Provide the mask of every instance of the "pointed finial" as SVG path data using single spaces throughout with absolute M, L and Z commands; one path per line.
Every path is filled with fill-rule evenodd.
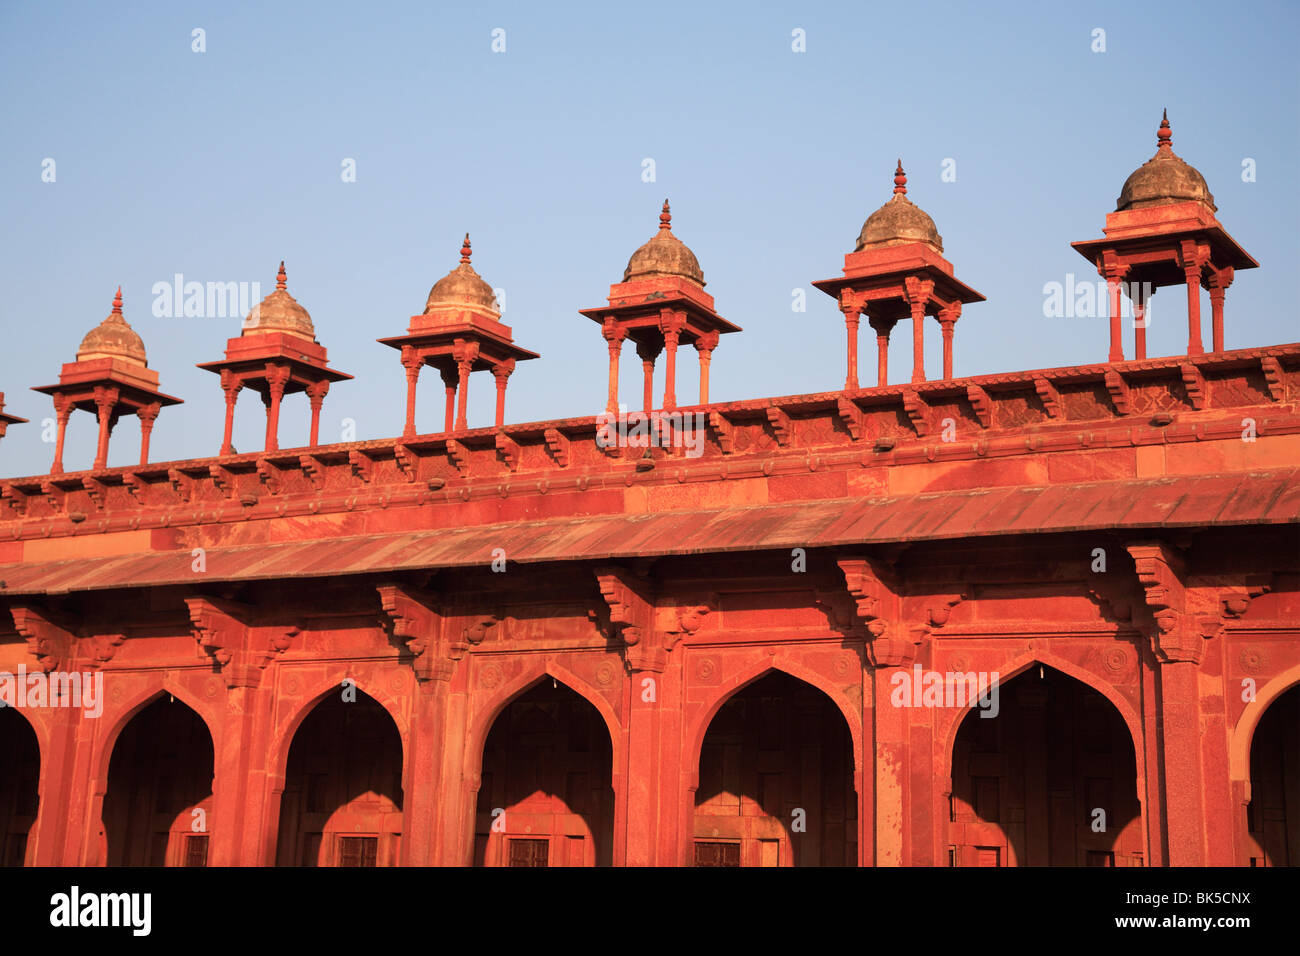
M 117 288 L 112 307 L 112 314 L 120 316 L 122 315 L 122 300 L 120 284 Z
M 278 291 L 286 291 L 287 287 L 287 281 L 286 272 L 283 259 L 280 264 L 277 276 L 276 289 Z
M 460 262 L 467 265 L 471 263 L 472 250 L 469 233 L 466 233 L 461 250 L 461 257 Z
M 1159 150 L 1172 150 L 1172 134 L 1170 124 L 1167 117 L 1167 109 L 1162 112 L 1162 121 L 1158 130 L 1157 139 Z
M 671 215 L 669 201 L 665 198 L 659 218 L 660 222 L 660 230 L 664 230 L 671 231 Z
M 907 191 L 906 186 L 907 179 L 902 166 L 901 159 L 898 159 L 894 179 L 895 186 L 894 193 L 898 195 L 905 195 Z

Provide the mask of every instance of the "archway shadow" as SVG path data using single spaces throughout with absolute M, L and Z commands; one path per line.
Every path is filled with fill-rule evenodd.
M 474 864 L 528 866 L 611 865 L 613 845 L 614 794 L 612 787 L 612 745 L 604 718 L 588 700 L 549 675 L 539 680 L 504 707 L 494 721 L 485 741 L 475 824 Z
M 1248 847 L 1251 866 L 1300 866 L 1300 685 L 1295 685 L 1273 700 L 1259 720 L 1251 743 L 1250 758 L 1251 799 L 1246 808 L 1248 834 L 1252 845 Z
M 818 689 L 784 672 L 774 671 L 741 688 L 723 703 L 709 724 L 701 749 L 694 819 L 695 863 L 704 866 L 820 865 L 827 866 L 856 865 L 857 815 L 852 738 L 847 722 L 834 702 Z
M 39 744 L 35 731 L 29 722 L 11 707 L 0 708 L 0 866 L 24 866 L 30 832 L 38 815 L 40 762 Z
M 290 745 L 281 805 L 277 847 L 277 866 L 365 866 L 396 865 L 402 825 L 402 745 L 399 730 L 387 710 L 371 696 L 354 688 L 357 699 L 345 701 L 342 693 L 330 693 L 315 706 L 298 727 Z
M 206 816 L 211 807 L 214 770 L 214 750 L 211 735 L 201 716 L 180 700 L 163 693 L 133 716 L 119 734 L 111 755 L 102 813 L 109 866 L 206 865 L 208 836 Z
M 951 803 L 949 813 L 949 862 L 954 865 L 1035 865 L 1090 866 L 1143 865 L 1135 753 L 1128 728 L 1115 706 L 1096 690 L 1047 665 L 1036 664 L 999 686 L 996 716 L 989 718 L 977 707 L 964 717 L 953 744 Z

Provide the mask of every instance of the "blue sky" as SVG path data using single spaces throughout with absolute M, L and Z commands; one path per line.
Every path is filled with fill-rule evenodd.
M 154 461 L 214 455 L 220 444 L 224 403 L 216 377 L 193 366 L 220 358 L 240 319 L 152 316 L 156 281 L 257 282 L 269 293 L 280 259 L 334 366 L 356 375 L 326 398 L 320 440 L 340 441 L 342 419 L 354 419 L 357 439 L 392 437 L 402 430 L 405 379 L 395 353 L 374 339 L 403 333 L 434 282 L 456 264 L 462 234 L 472 233 L 477 271 L 506 293 L 505 320 L 541 360 L 521 364 L 509 383 L 508 422 L 596 414 L 605 402 L 607 353 L 597 327 L 576 310 L 601 304 L 632 252 L 655 232 L 660 201 L 672 199 L 675 232 L 697 253 L 719 312 L 746 330 L 723 339 L 711 365 L 714 402 L 828 390 L 843 385 L 843 322 L 833 302 L 809 283 L 838 274 L 865 218 L 891 195 L 893 163 L 901 155 L 909 175 L 909 196 L 935 219 L 958 277 L 986 295 L 956 325 L 957 376 L 1104 361 L 1105 320 L 1043 317 L 1044 283 L 1096 277 L 1068 243 L 1098 236 L 1127 175 L 1153 154 L 1161 108 L 1169 108 L 1175 151 L 1206 175 L 1225 227 L 1260 263 L 1227 293 L 1228 348 L 1296 341 L 1293 264 L 1300 259 L 1296 40 L 1300 4 L 1263 2 L 1238 15 L 1222 3 L 446 4 L 69 4 L 5 2 L 0 8 L 0 222 L 0 307 L 5 333 L 0 379 L 9 412 L 32 419 L 0 441 L 0 475 L 44 474 L 53 455 L 40 426 L 52 404 L 28 387 L 52 383 L 122 284 L 127 319 L 143 337 L 164 391 L 186 400 L 158 418 Z M 1162 291 L 1148 339 L 1153 356 L 1186 350 L 1181 295 Z M 261 403 L 245 392 L 236 421 L 235 447 L 259 450 L 264 426 Z M 67 470 L 90 467 L 94 419 L 78 412 L 68 432 Z M 295 395 L 282 412 L 281 447 L 306 444 L 307 400 Z M 441 429 L 441 387 L 432 373 L 421 382 L 419 430 Z M 128 416 L 116 428 L 109 464 L 133 464 L 138 454 L 137 421 Z M 470 425 L 491 424 L 492 379 L 481 372 L 470 393 Z M 678 400 L 694 401 L 694 351 L 686 352 Z M 939 327 L 927 323 L 927 370 L 939 373 Z M 625 350 L 623 399 L 635 406 L 637 368 Z M 906 334 L 890 355 L 895 379 L 911 366 Z M 807 290 L 807 312 L 791 311 L 793 289 Z M 792 52 L 792 30 L 806 31 L 806 53 Z M 956 182 L 940 181 L 944 160 L 956 160 Z M 342 182 L 343 160 L 356 160 L 356 182 Z M 206 52 L 192 52 L 193 29 L 205 30 Z M 1243 159 L 1255 160 L 1256 182 L 1242 182 Z M 55 159 L 55 182 L 41 182 L 44 159 Z M 1105 52 L 1092 52 L 1094 28 L 1105 29 Z M 643 159 L 655 160 L 655 182 L 643 182 Z M 505 52 L 491 50 L 495 28 L 505 30 Z

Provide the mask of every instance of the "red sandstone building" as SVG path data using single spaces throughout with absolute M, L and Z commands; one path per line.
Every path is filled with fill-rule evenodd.
M 309 314 L 280 283 L 216 363 L 230 411 L 218 456 L 105 467 L 112 427 L 126 413 L 148 430 L 167 397 L 118 301 L 48 392 L 62 430 L 77 407 L 96 414 L 100 447 L 91 470 L 66 469 L 60 445 L 49 474 L 0 481 L 0 672 L 103 677 L 102 713 L 38 700 L 0 710 L 0 849 L 7 864 L 330 865 L 1271 865 L 1300 863 L 1300 344 L 1226 350 L 1224 296 L 1235 272 L 1257 264 L 1221 227 L 1206 181 L 1173 153 L 1166 122 L 1155 157 L 1131 175 L 1101 237 L 1075 246 L 1110 285 L 1110 352 L 1094 365 L 953 378 L 955 321 L 984 297 L 956 277 L 933 221 L 910 200 L 900 163 L 893 197 L 868 219 L 839 277 L 818 282 L 846 317 L 845 386 L 819 394 L 709 403 L 707 369 L 721 334 L 740 331 L 716 311 L 697 259 L 674 234 L 668 208 L 603 305 L 584 310 L 610 345 L 609 409 L 618 408 L 620 351 L 630 339 L 641 362 L 644 408 L 669 413 L 654 442 L 613 442 L 604 417 L 507 425 L 504 389 L 516 361 L 537 357 L 515 343 L 466 248 L 403 334 L 380 340 L 399 351 L 409 387 L 405 424 L 395 414 L 388 440 L 279 449 L 280 401 L 301 390 L 316 417 L 329 386 L 363 387 L 329 366 Z M 1133 281 L 1185 286 L 1189 334 L 1186 354 L 1149 357 L 1141 328 L 1127 349 L 1119 298 Z M 268 408 L 265 450 L 232 454 L 229 422 L 241 388 L 256 390 Z M 499 389 L 495 427 L 466 428 L 466 379 L 476 370 L 492 371 Z M 443 431 L 421 432 L 415 420 L 422 368 L 437 368 L 444 388 Z M 859 385 L 858 334 L 863 317 L 876 334 L 877 384 Z M 888 369 L 890 336 L 900 322 L 916 344 L 912 370 Z M 699 404 L 677 389 L 684 346 L 700 359 Z M 941 376 L 921 363 L 929 318 L 946 345 Z M 1210 293 L 1210 349 L 1202 336 L 1201 290 Z M 701 424 L 700 455 L 685 442 Z

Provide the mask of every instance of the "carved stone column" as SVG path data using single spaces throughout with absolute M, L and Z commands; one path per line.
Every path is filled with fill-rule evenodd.
M 720 338 L 719 334 L 716 330 L 698 337 L 694 344 L 698 355 L 700 372 L 699 405 L 707 405 L 709 401 L 709 372 L 712 353 L 717 346 Z
M 407 345 L 402 347 L 401 354 L 401 363 L 405 369 L 407 386 L 405 422 L 403 432 L 403 437 L 413 437 L 416 433 L 415 419 L 418 379 L 424 362 L 413 347 Z
M 1175 866 L 1203 866 L 1206 862 L 1200 717 L 1199 667 L 1205 641 L 1188 612 L 1184 560 L 1178 551 L 1163 541 L 1146 541 L 1128 545 L 1152 620 L 1147 629 L 1153 650 L 1160 665 L 1157 686 L 1158 739 L 1163 777 L 1160 795 L 1164 808 L 1153 807 L 1148 810 L 1165 820 L 1168 843 L 1168 864 Z
M 267 422 L 265 448 L 268 452 L 278 450 L 278 425 L 281 402 L 290 377 L 290 367 L 268 363 L 266 367 L 266 376 L 269 399 L 267 407 Z
M 622 344 L 627 336 L 627 330 L 611 318 L 607 318 L 602 325 L 602 334 L 608 343 L 609 357 L 609 373 L 607 411 L 612 415 L 616 415 L 618 411 L 619 365 Z
M 319 426 L 320 416 L 323 400 L 329 389 L 330 383 L 328 379 L 323 379 L 310 385 L 305 390 L 310 403 L 311 417 L 309 437 L 309 445 L 315 447 L 319 442 Z
M 221 385 L 225 395 L 225 415 L 223 439 L 219 454 L 223 456 L 232 454 L 233 424 L 233 419 L 238 393 L 244 384 L 228 369 L 222 369 L 221 374 Z
M 148 462 L 151 432 L 161 408 L 161 403 L 154 402 L 137 409 L 137 416 L 139 420 L 141 429 L 141 444 L 140 465 L 145 466 Z
M 94 391 L 94 401 L 96 405 L 99 429 L 96 454 L 92 468 L 98 469 L 106 467 L 109 437 L 115 417 L 116 406 L 120 395 L 119 390 L 115 388 L 97 386 Z

